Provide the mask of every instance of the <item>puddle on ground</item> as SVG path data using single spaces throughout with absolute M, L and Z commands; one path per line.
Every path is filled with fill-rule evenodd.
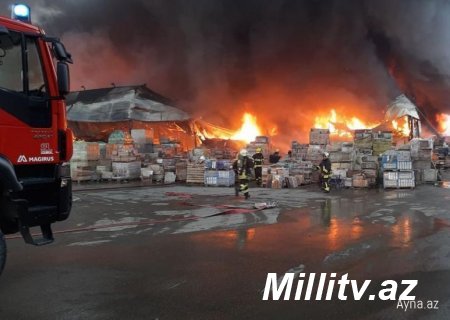
M 244 226 L 227 230 L 221 230 L 201 232 L 192 232 L 187 236 L 196 244 L 215 247 L 219 250 L 226 248 L 233 250 L 243 251 L 269 257 L 273 259 L 292 259 L 309 267 L 338 270 L 349 266 L 368 257 L 398 248 L 409 250 L 415 240 L 437 232 L 450 226 L 434 217 L 428 217 L 419 211 L 404 210 L 391 207 L 382 209 L 374 203 L 370 205 L 363 201 L 354 202 L 348 199 L 340 198 L 336 199 L 311 200 L 315 208 L 308 207 L 300 209 L 282 209 L 275 224 Z

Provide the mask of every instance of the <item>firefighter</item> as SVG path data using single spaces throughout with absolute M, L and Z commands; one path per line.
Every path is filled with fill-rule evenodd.
M 324 151 L 323 155 L 323 159 L 319 165 L 318 168 L 320 170 L 321 178 L 321 182 L 322 190 L 327 193 L 330 192 L 330 186 L 329 181 L 331 177 L 331 162 L 329 158 L 329 153 Z
M 256 153 L 252 156 L 254 165 L 255 177 L 257 186 L 259 186 L 259 188 L 262 184 L 262 166 L 264 161 L 264 157 L 262 153 L 262 148 L 258 147 L 256 150 Z
M 270 155 L 269 160 L 269 161 L 271 164 L 275 164 L 278 163 L 281 158 L 280 154 L 279 153 L 279 149 L 276 149 L 274 153 Z
M 252 160 L 248 156 L 247 149 L 242 149 L 239 153 L 236 159 L 233 164 L 233 168 L 236 175 L 235 190 L 235 195 L 238 196 L 241 191 L 247 200 L 250 197 L 249 192 L 249 177 L 251 173 L 251 169 L 253 165 Z

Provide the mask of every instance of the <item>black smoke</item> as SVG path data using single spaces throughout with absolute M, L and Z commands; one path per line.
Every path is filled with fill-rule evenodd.
M 194 114 L 228 127 L 239 127 L 239 117 L 245 109 L 259 114 L 267 127 L 277 125 L 280 133 L 294 138 L 307 130 L 318 112 L 327 113 L 331 108 L 375 121 L 383 117 L 383 111 L 388 102 L 403 92 L 416 101 L 431 118 L 435 113 L 449 110 L 447 98 L 449 91 L 450 57 L 450 28 L 447 18 L 450 11 L 449 4 L 443 0 L 418 1 L 300 0 L 133 0 L 61 1 L 40 0 L 30 3 L 38 23 L 50 34 L 60 36 L 74 55 L 73 78 L 74 90 L 79 89 L 81 85 L 91 88 L 109 86 L 111 82 L 120 85 L 145 83 L 153 89 L 177 101 L 179 105 Z

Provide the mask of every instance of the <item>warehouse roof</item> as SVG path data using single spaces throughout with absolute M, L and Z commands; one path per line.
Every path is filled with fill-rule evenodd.
M 177 108 L 171 100 L 155 92 L 143 85 L 137 86 L 130 86 L 103 88 L 73 92 L 68 95 L 66 99 L 67 109 L 67 117 L 69 121 L 94 122 L 115 122 L 131 120 L 147 121 L 151 122 L 158 121 L 182 121 L 190 119 L 190 116 L 185 112 Z

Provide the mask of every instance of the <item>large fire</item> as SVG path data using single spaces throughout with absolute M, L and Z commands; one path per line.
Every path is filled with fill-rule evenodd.
M 315 119 L 314 128 L 329 129 L 331 135 L 337 136 L 345 138 L 352 138 L 352 131 L 359 129 L 371 129 L 377 126 L 377 123 L 366 123 L 358 118 L 354 116 L 352 117 L 348 117 L 344 115 L 337 114 L 336 110 L 332 109 L 329 115 L 325 116 L 316 116 Z
M 408 123 L 407 117 L 403 117 L 395 120 L 392 120 L 392 125 L 394 132 L 400 136 L 408 137 L 410 134 L 410 129 Z
M 243 116 L 242 121 L 242 125 L 240 129 L 234 133 L 235 134 L 230 137 L 230 139 L 235 140 L 239 140 L 244 141 L 248 143 L 255 140 L 256 137 L 262 135 L 260 130 L 257 124 L 257 120 L 256 117 L 251 114 L 246 112 Z
M 437 115 L 437 120 L 439 124 L 439 129 L 441 133 L 445 136 L 450 136 L 450 115 L 448 114 L 441 114 Z

